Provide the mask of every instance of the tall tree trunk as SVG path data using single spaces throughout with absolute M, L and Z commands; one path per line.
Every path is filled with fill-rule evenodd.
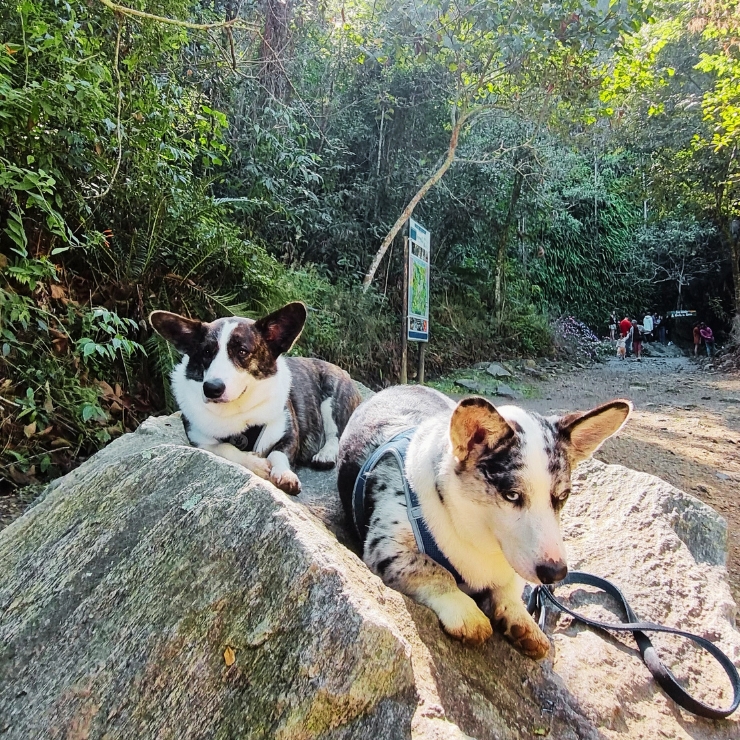
M 736 316 L 740 318 L 740 242 L 736 241 L 732 243 L 731 253 L 732 263 L 732 271 L 734 287 L 735 311 Z
M 369 269 L 363 280 L 363 289 L 367 291 L 388 248 L 407 220 L 413 213 L 414 209 L 432 187 L 438 182 L 453 163 L 461 129 L 474 113 L 476 113 L 481 109 L 470 109 L 461 114 L 453 126 L 447 153 L 442 164 L 417 192 L 402 212 L 386 236 L 377 252 Z
M 740 317 L 740 219 L 734 219 L 730 224 L 722 229 L 725 241 L 728 245 L 732 267 L 732 271 L 734 295 L 734 308 L 736 317 Z
M 499 234 L 496 261 L 494 289 L 494 312 L 499 321 L 502 317 L 504 302 L 504 274 L 506 253 L 517 204 L 520 197 L 524 178 L 524 174 L 521 167 L 517 167 L 515 172 L 514 179 L 507 212 Z
M 284 99 L 289 95 L 289 83 L 284 65 L 290 40 L 289 26 L 291 10 L 290 0 L 263 0 L 264 25 L 260 53 L 260 59 L 259 80 L 266 95 L 271 98 Z

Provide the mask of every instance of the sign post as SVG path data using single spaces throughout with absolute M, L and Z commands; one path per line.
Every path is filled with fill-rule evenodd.
M 408 354 L 408 344 L 407 325 L 408 307 L 409 259 L 409 240 L 408 236 L 404 236 L 404 258 L 403 303 L 403 317 L 401 343 L 401 357 L 400 384 L 407 384 L 408 380 L 407 366 Z
M 430 273 L 430 234 L 423 226 L 413 219 L 409 219 L 409 234 L 405 244 L 404 317 L 404 331 L 402 339 L 402 354 L 401 383 L 407 382 L 407 362 L 408 356 L 407 341 L 421 342 L 419 349 L 418 382 L 424 383 L 424 357 L 425 345 L 429 340 Z

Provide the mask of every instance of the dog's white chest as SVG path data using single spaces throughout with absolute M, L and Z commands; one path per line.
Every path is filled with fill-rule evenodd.
M 232 402 L 219 404 L 207 403 L 204 399 L 200 382 L 186 378 L 185 371 L 188 360 L 184 359 L 172 372 L 172 389 L 180 409 L 189 422 L 188 436 L 194 445 L 212 444 L 243 432 L 247 427 L 264 425 L 266 429 L 261 438 L 261 443 L 268 436 L 273 444 L 281 437 L 285 427 L 285 410 L 290 388 L 290 372 L 284 364 L 279 361 L 279 369 L 275 376 L 257 382 L 241 397 Z

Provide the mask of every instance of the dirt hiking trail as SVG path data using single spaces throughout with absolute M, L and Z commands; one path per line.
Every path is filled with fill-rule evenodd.
M 515 401 L 521 406 L 542 413 L 562 413 L 576 409 L 585 409 L 616 397 L 628 398 L 635 404 L 634 414 L 617 437 L 607 441 L 596 456 L 605 462 L 619 464 L 657 476 L 694 495 L 718 510 L 728 521 L 728 573 L 735 601 L 740 605 L 740 376 L 705 371 L 692 357 L 646 358 L 639 362 L 632 358 L 621 361 L 616 358 L 553 379 L 533 383 L 538 397 Z

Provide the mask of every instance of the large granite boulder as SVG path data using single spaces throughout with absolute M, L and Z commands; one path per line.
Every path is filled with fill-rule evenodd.
M 305 492 L 293 500 L 241 467 L 189 446 L 178 415 L 149 420 L 52 485 L 34 507 L 0 533 L 0 737 L 21 740 L 248 738 L 481 738 L 740 738 L 737 720 L 709 722 L 681 712 L 657 689 L 629 643 L 588 631 L 562 618 L 553 620 L 554 647 L 548 660 L 538 664 L 520 656 L 497 634 L 481 648 L 466 648 L 443 634 L 433 613 L 382 585 L 350 548 L 357 546 L 344 527 L 332 474 L 300 470 Z M 740 637 L 733 628 L 734 610 L 723 567 L 726 532 L 723 520 L 707 506 L 651 476 L 593 462 L 579 471 L 565 520 L 572 564 L 617 579 L 642 617 L 682 626 L 714 639 L 736 660 L 740 657 Z M 675 652 L 698 695 L 727 705 L 730 693 L 721 671 L 679 642 Z M 571 599 L 581 608 L 606 615 L 601 597 L 576 588 Z

